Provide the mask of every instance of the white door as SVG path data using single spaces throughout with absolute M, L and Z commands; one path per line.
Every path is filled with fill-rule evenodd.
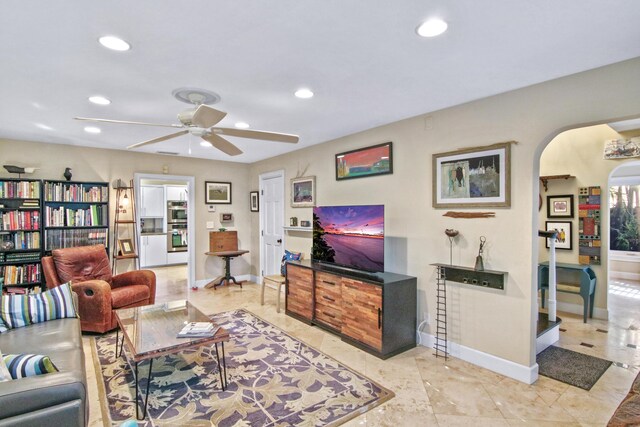
M 261 246 L 262 276 L 268 275 L 279 274 L 280 270 L 280 264 L 283 253 L 283 245 L 284 205 L 284 174 L 282 170 L 278 172 L 265 174 L 260 176 L 261 202 L 261 220 L 262 242 Z

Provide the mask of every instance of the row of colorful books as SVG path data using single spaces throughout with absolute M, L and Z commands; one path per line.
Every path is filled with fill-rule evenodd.
M 104 226 L 107 218 L 107 205 L 92 205 L 86 209 L 70 209 L 63 206 L 55 208 L 53 207 L 45 207 L 45 224 L 50 227 L 67 226 L 71 227 L 76 226 Z
M 8 241 L 13 242 L 13 249 L 23 249 L 21 250 L 30 249 L 40 249 L 40 231 L 17 231 L 8 235 L 3 235 L 1 241 L 6 242 Z
M 39 286 L 26 287 L 10 286 L 5 286 L 7 287 L 3 287 L 3 294 L 36 294 L 41 293 L 41 287 Z
M 46 182 L 44 191 L 45 201 L 62 202 L 107 202 L 109 189 L 107 186 L 99 186 L 80 184 L 54 183 Z
M 101 244 L 108 246 L 108 238 L 107 229 L 89 228 L 91 229 L 66 229 L 46 230 L 45 235 L 45 249 L 48 251 L 55 249 L 69 247 L 85 246 Z
M 41 189 L 39 181 L 0 181 L 0 198 L 34 198 L 39 199 Z
M 25 264 L 27 265 L 15 266 L 6 266 L 0 267 L 0 274 L 4 279 L 4 284 L 9 285 L 24 284 L 36 282 L 40 282 L 41 272 L 40 264 Z
M 17 211 L 12 211 L 4 212 L 1 217 L 0 230 L 4 231 L 9 230 L 40 230 L 40 211 Z

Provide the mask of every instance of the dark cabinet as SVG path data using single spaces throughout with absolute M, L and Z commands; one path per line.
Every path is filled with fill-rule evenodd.
M 331 270 L 326 267 L 306 260 L 287 263 L 287 283 L 286 314 L 308 323 L 316 325 L 341 336 L 343 340 L 379 357 L 387 358 L 416 346 L 417 311 L 417 279 L 413 277 L 392 273 L 380 273 L 374 276 Z

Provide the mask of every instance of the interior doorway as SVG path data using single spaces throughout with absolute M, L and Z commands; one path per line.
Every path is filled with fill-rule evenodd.
M 157 281 L 163 288 L 157 287 L 157 296 L 165 296 L 170 299 L 185 298 L 188 289 L 195 281 L 195 232 L 195 211 L 194 207 L 195 189 L 195 180 L 193 176 L 185 176 L 135 173 L 134 178 L 134 186 L 137 204 L 140 208 L 136 210 L 136 226 L 138 230 L 141 268 L 151 269 L 156 273 Z
M 284 200 L 284 170 L 277 171 L 261 174 L 259 178 L 260 202 L 260 279 L 262 282 L 262 277 L 279 273 L 280 269 L 280 263 L 283 253 Z

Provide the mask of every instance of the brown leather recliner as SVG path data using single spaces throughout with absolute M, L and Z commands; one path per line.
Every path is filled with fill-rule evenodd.
M 113 276 L 106 250 L 103 245 L 87 246 L 52 250 L 52 256 L 42 258 L 42 265 L 47 287 L 51 288 L 70 281 L 73 291 L 78 294 L 78 307 L 82 330 L 103 333 L 114 329 L 117 325 L 114 313 L 115 309 L 126 308 L 154 304 L 156 288 L 156 278 L 154 272 L 147 270 L 140 270 L 127 272 Z

